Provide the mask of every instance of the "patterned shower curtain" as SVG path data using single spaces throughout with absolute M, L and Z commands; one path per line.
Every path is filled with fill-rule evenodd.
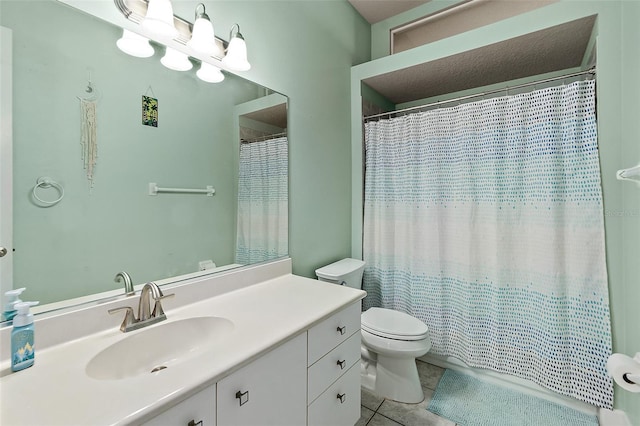
M 364 259 L 367 264 L 364 277 L 365 307 L 380 306 L 406 312 L 424 321 L 429 326 L 433 345 L 432 353 L 459 358 L 469 365 L 523 377 L 555 391 L 601 407 L 612 407 L 613 388 L 605 367 L 611 344 L 602 201 L 595 114 L 595 81 L 584 81 L 528 93 L 485 100 L 365 124 L 365 168 Z
M 286 256 L 288 252 L 288 145 L 287 136 L 273 139 L 248 143 L 241 143 L 240 150 L 236 258 L 236 263 L 245 264 L 264 261 Z

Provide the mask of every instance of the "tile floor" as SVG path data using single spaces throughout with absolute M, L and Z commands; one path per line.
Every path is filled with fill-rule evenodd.
M 444 369 L 421 361 L 417 361 L 418 371 L 425 396 L 425 400 L 418 404 L 405 404 L 382 398 L 362 388 L 361 417 L 355 426 L 396 426 L 400 425 L 409 426 L 455 426 L 454 422 L 434 414 L 426 410 L 440 378 L 444 372 Z

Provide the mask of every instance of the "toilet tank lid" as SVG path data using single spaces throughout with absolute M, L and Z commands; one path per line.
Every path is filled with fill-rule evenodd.
M 428 335 L 428 328 L 426 324 L 414 317 L 403 312 L 397 311 L 390 309 L 373 307 L 365 311 L 361 316 L 361 320 L 362 328 L 375 334 L 384 333 L 389 336 L 406 337 L 412 336 L 422 338 Z
M 346 258 L 315 270 L 316 276 L 327 279 L 336 280 L 343 276 L 358 270 L 360 268 L 364 267 L 365 262 L 361 260 L 350 258 Z

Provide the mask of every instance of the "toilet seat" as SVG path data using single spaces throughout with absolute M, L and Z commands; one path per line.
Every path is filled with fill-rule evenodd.
M 361 314 L 361 328 L 370 333 L 385 338 L 396 340 L 414 341 L 426 339 L 429 335 L 428 327 L 421 321 L 414 317 L 405 313 L 389 309 L 373 307 Z

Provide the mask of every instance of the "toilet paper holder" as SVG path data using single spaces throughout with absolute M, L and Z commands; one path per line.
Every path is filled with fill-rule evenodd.
M 640 352 L 637 352 L 633 358 L 627 355 L 619 353 L 614 353 L 609 356 L 606 367 L 608 374 L 621 388 L 630 392 L 636 393 L 640 393 Z
M 640 374 L 625 373 L 624 375 L 623 373 L 623 380 L 626 382 L 630 384 L 640 384 Z M 640 352 L 637 352 L 633 358 L 633 360 L 640 364 Z

